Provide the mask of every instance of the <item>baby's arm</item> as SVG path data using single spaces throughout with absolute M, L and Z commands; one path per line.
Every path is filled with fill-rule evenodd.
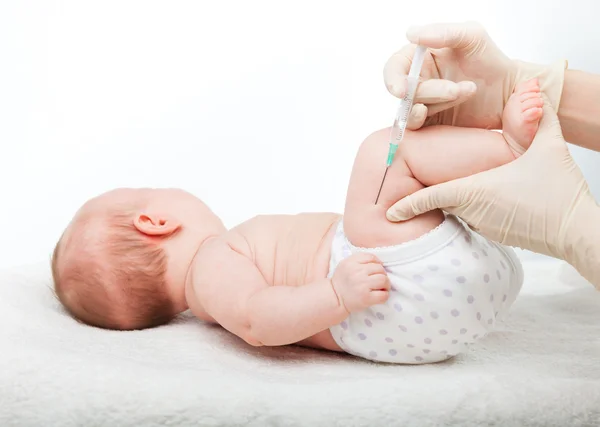
M 254 346 L 276 346 L 296 343 L 314 335 L 344 320 L 348 314 L 339 302 L 330 280 L 322 279 L 299 287 L 281 286 L 269 286 L 254 263 L 240 249 L 240 245 L 236 245 L 235 238 L 229 237 L 229 241 L 222 239 L 211 242 L 193 268 L 193 283 L 195 297 L 203 308 L 217 323 Z
M 515 159 L 513 154 L 503 136 L 497 132 L 479 129 L 444 126 L 434 126 L 414 132 L 407 131 L 387 175 L 378 204 L 374 204 L 385 168 L 385 161 L 389 145 L 389 129 L 384 129 L 371 134 L 362 144 L 356 157 L 349 185 L 344 216 L 344 228 L 349 239 L 354 245 L 368 247 L 396 245 L 419 237 L 439 225 L 444 215 L 439 211 L 432 211 L 408 221 L 399 223 L 391 223 L 385 218 L 386 210 L 396 201 L 425 187 L 481 172 L 507 163 Z

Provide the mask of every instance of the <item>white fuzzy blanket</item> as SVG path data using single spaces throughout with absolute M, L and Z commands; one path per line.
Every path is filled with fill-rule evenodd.
M 0 426 L 241 426 L 416 426 L 600 426 L 600 293 L 587 284 L 560 284 L 556 264 L 525 263 L 527 282 L 504 328 L 453 361 L 437 365 L 411 366 L 379 365 L 345 356 L 297 348 L 252 348 L 217 327 L 208 326 L 186 315 L 170 326 L 139 332 L 113 332 L 82 326 L 66 316 L 53 297 L 48 266 L 36 266 L 0 273 Z

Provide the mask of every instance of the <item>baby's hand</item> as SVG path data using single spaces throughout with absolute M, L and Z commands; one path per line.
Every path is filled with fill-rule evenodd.
M 333 287 L 339 298 L 341 303 L 349 313 L 362 310 L 373 305 L 384 303 L 388 299 L 389 295 L 390 284 L 387 275 L 381 262 L 373 255 L 365 253 L 358 253 L 352 255 L 340 262 L 331 280 Z

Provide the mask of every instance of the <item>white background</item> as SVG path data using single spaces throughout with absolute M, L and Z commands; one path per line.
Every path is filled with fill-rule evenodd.
M 409 25 L 440 21 L 478 20 L 484 24 L 498 44 L 511 57 L 544 64 L 567 57 L 570 67 L 600 73 L 598 1 L 448 1 L 209 1 L 0 1 L 0 145 L 1 226 L 0 267 L 49 259 L 53 246 L 74 212 L 85 200 L 111 188 L 126 186 L 182 187 L 203 198 L 230 227 L 258 213 L 294 213 L 302 211 L 342 211 L 347 182 L 356 149 L 366 134 L 390 124 L 397 102 L 385 89 L 381 72 L 388 57 L 406 43 L 404 35 Z M 598 198 L 600 191 L 600 155 L 578 150 L 576 155 Z

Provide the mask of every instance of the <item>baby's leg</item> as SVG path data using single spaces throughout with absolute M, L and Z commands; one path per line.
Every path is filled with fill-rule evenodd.
M 528 149 L 534 137 L 537 132 L 539 121 L 542 115 L 542 109 L 543 101 L 541 97 L 538 80 L 534 79 L 517 85 L 514 92 L 509 99 L 503 113 L 502 121 L 503 125 L 503 134 L 515 157 L 518 157 Z
M 351 244 L 362 247 L 375 247 L 396 245 L 417 238 L 439 225 L 443 219 L 443 213 L 439 211 L 432 211 L 405 222 L 393 223 L 386 219 L 386 210 L 398 200 L 425 187 L 480 172 L 509 162 L 515 158 L 501 134 L 492 131 L 444 126 L 434 126 L 414 132 L 407 131 L 387 174 L 378 203 L 374 204 L 385 169 L 385 162 L 389 145 L 389 128 L 378 131 L 368 136 L 359 149 L 353 168 L 349 184 L 344 215 L 344 230 Z
M 405 222 L 395 223 L 389 222 L 385 216 L 386 210 L 396 201 L 425 187 L 485 171 L 512 161 L 516 155 L 501 133 L 487 130 L 446 126 L 434 126 L 414 132 L 407 131 L 388 173 L 377 206 L 375 201 L 384 171 L 389 143 L 389 129 L 380 130 L 370 135 L 362 144 L 356 157 L 349 185 L 344 216 L 345 233 L 352 244 L 363 247 L 372 247 L 396 245 L 417 238 L 439 225 L 443 219 L 442 211 L 432 211 Z M 521 100 L 524 92 L 517 90 L 511 99 L 519 100 L 508 103 L 505 112 L 505 131 L 514 137 L 513 142 L 526 150 L 533 139 L 541 114 L 531 115 L 530 110 L 536 106 L 525 108 Z

